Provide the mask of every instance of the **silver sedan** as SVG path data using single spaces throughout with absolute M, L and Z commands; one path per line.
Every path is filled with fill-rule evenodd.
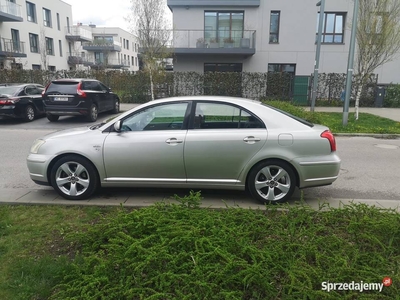
M 56 132 L 36 140 L 32 146 L 27 161 L 31 179 L 39 184 L 50 185 L 64 198 L 72 200 L 87 199 L 100 187 L 166 187 L 204 189 L 223 189 L 248 190 L 254 198 L 266 203 L 286 201 L 291 197 L 296 186 L 302 188 L 332 184 L 337 179 L 340 168 L 340 159 L 337 154 L 335 138 L 327 127 L 310 123 L 256 101 L 239 98 L 208 96 L 165 98 L 149 102 L 124 113 L 109 122 L 88 127 Z

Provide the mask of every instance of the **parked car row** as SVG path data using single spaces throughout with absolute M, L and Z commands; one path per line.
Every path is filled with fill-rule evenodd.
M 46 87 L 38 84 L 20 84 L 16 83 L 4 84 L 0 84 L 0 116 L 16 118 L 21 118 L 28 122 L 34 120 L 37 116 L 46 115 L 49 121 L 54 122 L 58 120 L 60 116 L 84 116 L 90 122 L 96 121 L 99 113 L 110 111 L 113 113 L 118 113 L 120 109 L 120 99 L 111 89 L 99 81 L 92 79 L 60 79 L 51 81 Z

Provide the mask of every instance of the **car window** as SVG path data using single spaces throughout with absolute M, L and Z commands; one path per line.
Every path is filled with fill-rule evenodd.
M 28 95 L 34 95 L 38 93 L 35 91 L 37 91 L 35 86 L 26 86 L 24 90 L 25 94 Z
M 85 81 L 83 84 L 83 90 L 96 91 L 101 91 L 101 89 L 99 83 L 96 81 Z
M 15 95 L 20 88 L 19 86 L 3 86 L 5 87 L 0 87 L 0 95 L 4 95 L 8 96 Z
M 137 113 L 130 116 L 122 121 L 121 127 L 121 131 L 136 131 L 159 130 L 177 130 L 182 129 L 183 125 L 184 118 L 186 113 L 188 103 L 171 103 L 169 104 L 163 104 L 151 107 L 143 110 Z
M 246 111 L 238 107 L 229 104 L 219 103 L 203 103 L 199 102 L 196 105 L 193 129 L 211 129 L 254 128 L 265 128 L 265 126 L 258 118 Z
M 52 82 L 49 86 L 46 92 L 48 94 L 76 94 L 77 92 L 77 90 L 78 82 L 68 81 L 64 82 Z
M 109 90 L 105 85 L 100 82 L 99 83 L 100 89 L 103 91 L 108 91 Z

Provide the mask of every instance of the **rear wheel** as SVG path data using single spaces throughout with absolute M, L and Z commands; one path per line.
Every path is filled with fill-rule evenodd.
M 98 186 L 99 178 L 94 167 L 87 159 L 74 155 L 68 155 L 58 160 L 51 169 L 50 181 L 54 189 L 63 197 L 69 200 L 79 200 L 86 199 L 94 193 Z
M 287 201 L 293 194 L 296 184 L 296 176 L 291 166 L 283 161 L 277 160 L 267 160 L 255 166 L 251 171 L 248 178 L 248 187 L 251 194 L 254 198 L 266 203 L 277 203 Z
M 47 118 L 50 122 L 54 122 L 58 121 L 59 117 L 60 116 L 56 115 L 47 114 L 46 116 Z
M 89 113 L 86 118 L 90 122 L 95 122 L 97 120 L 98 114 L 98 110 L 96 105 L 94 104 L 93 104 L 90 106 Z
M 30 122 L 34 120 L 35 118 L 35 112 L 34 108 L 30 105 L 29 105 L 25 107 L 24 114 L 24 120 L 28 122 Z

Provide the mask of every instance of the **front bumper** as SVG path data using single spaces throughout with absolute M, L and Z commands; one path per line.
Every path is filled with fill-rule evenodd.
M 36 154 L 30 153 L 27 158 L 27 165 L 31 179 L 35 182 L 42 185 L 50 185 L 50 181 L 49 183 L 47 176 L 47 172 L 48 166 L 53 157 L 53 156 L 44 155 L 40 154 Z

